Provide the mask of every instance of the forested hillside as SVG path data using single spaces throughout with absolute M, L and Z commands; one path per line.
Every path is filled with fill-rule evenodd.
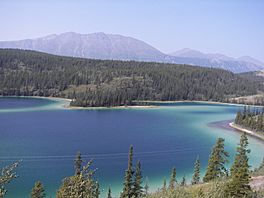
M 242 112 L 238 112 L 236 116 L 235 123 L 236 124 L 243 127 L 244 128 L 257 132 L 261 133 L 259 134 L 264 134 L 264 106 L 262 110 L 256 109 L 251 110 L 250 107 L 244 107 L 244 111 Z
M 80 106 L 107 106 L 132 105 L 134 100 L 202 100 L 225 101 L 228 97 L 233 97 L 256 94 L 258 89 L 262 89 L 259 83 L 224 70 L 180 65 L 145 62 L 126 61 L 96 60 L 66 57 L 57 56 L 33 51 L 6 49 L 0 49 L 0 95 L 55 96 L 70 98 L 74 99 L 71 105 Z

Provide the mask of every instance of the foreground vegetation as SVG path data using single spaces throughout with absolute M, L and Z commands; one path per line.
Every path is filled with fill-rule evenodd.
M 225 165 L 228 160 L 229 155 L 224 148 L 224 139 L 219 138 L 213 148 L 208 162 L 208 166 L 204 177 L 201 180 L 199 156 L 194 163 L 194 171 L 191 183 L 189 184 L 184 177 L 179 181 L 177 181 L 176 168 L 172 168 L 171 177 L 168 184 L 165 179 L 163 186 L 156 192 L 150 193 L 148 182 L 143 185 L 143 178 L 140 161 L 137 162 L 135 168 L 133 165 L 133 146 L 130 147 L 128 159 L 128 166 L 124 178 L 123 189 L 120 194 L 120 198 L 162 198 L 222 198 L 259 198 L 263 197 L 263 190 L 256 192 L 251 188 L 250 184 L 251 176 L 255 176 L 264 175 L 264 160 L 260 167 L 252 172 L 250 171 L 248 161 L 248 154 L 250 151 L 248 148 L 248 141 L 246 134 L 242 134 L 237 149 L 237 151 L 234 162 L 229 172 L 226 168 Z M 63 180 L 61 185 L 58 190 L 56 196 L 58 198 L 98 198 L 100 195 L 100 190 L 99 183 L 95 180 L 94 175 L 96 170 L 92 170 L 91 167 L 92 161 L 89 161 L 84 167 L 81 153 L 78 153 L 74 162 L 75 172 L 73 176 L 67 177 Z M 2 168 L 2 174 L 0 177 L 1 192 L 0 197 L 3 197 L 6 193 L 6 184 L 16 177 L 14 170 L 17 167 L 18 163 Z M 31 198 L 45 198 L 45 190 L 43 184 L 39 181 L 37 181 L 31 191 Z M 110 187 L 108 190 L 107 198 L 112 198 Z
M 264 87 L 259 85 L 262 83 L 224 70 L 183 65 L 126 61 L 95 60 L 56 56 L 43 53 L 25 50 L 5 49 L 0 49 L 0 95 L 33 96 L 54 96 L 74 99 L 71 104 L 74 106 L 110 106 L 133 105 L 135 100 L 156 100 L 169 101 L 180 100 L 229 101 L 228 98 L 257 94 L 259 90 L 263 91 Z

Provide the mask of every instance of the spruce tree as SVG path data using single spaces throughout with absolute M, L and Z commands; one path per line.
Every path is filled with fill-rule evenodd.
M 112 198 L 111 192 L 111 188 L 109 186 L 108 191 L 107 198 Z
M 227 157 L 229 157 L 229 155 L 224 149 L 224 139 L 222 138 L 218 138 L 216 145 L 213 147 L 208 164 L 208 165 L 205 176 L 203 179 L 204 182 L 208 182 L 215 179 L 225 176 L 228 176 L 228 172 L 226 168 L 225 167 L 225 163 L 227 163 L 228 162 Z
M 95 187 L 95 198 L 99 198 L 100 194 L 100 186 L 98 182 L 96 182 Z
M 241 136 L 239 145 L 237 148 L 237 154 L 236 152 L 235 160 L 231 168 L 231 177 L 230 181 L 227 186 L 227 195 L 231 197 L 241 198 L 248 197 L 252 192 L 251 188 L 249 184 L 250 180 L 250 173 L 248 161 L 249 159 L 247 155 L 250 153 L 250 150 L 247 148 L 249 143 L 248 144 L 248 139 L 245 133 L 244 132 Z
M 166 179 L 164 179 L 163 184 L 162 190 L 164 193 L 167 189 L 167 186 Z
M 257 121 L 256 130 L 259 132 L 261 132 L 263 127 L 263 116 L 262 115 L 258 115 L 257 117 Z
M 88 198 L 98 198 L 100 193 L 99 188 L 98 182 L 94 180 L 94 174 L 96 170 L 91 170 L 92 161 L 88 161 L 87 165 L 83 166 L 80 174 L 64 178 L 62 184 L 57 192 L 56 198 L 73 198 L 77 197 Z
M 133 166 L 133 146 L 131 145 L 130 147 L 128 159 L 128 167 L 125 173 L 125 180 L 123 184 L 124 186 L 123 185 L 123 190 L 121 194 L 121 198 L 131 198 L 133 195 L 133 173 L 134 175 Z
M 5 166 L 7 167 L 0 168 L 0 198 L 4 197 L 4 195 L 5 195 L 7 191 L 6 186 L 8 184 L 14 179 L 18 177 L 15 171 L 15 170 L 19 164 L 20 162 L 20 161 L 13 164 Z
M 138 161 L 137 164 L 135 173 L 135 177 L 133 191 L 133 197 L 138 198 L 142 197 L 143 193 L 143 192 L 142 188 L 143 189 L 141 185 L 142 185 L 142 180 L 141 165 L 140 161 Z
M 176 170 L 175 166 L 172 170 L 171 176 L 169 184 L 169 189 L 172 190 L 176 187 L 177 180 L 176 179 Z
M 144 191 L 144 196 L 147 196 L 149 192 L 149 183 L 148 178 L 147 176 L 145 180 Z
M 243 117 L 241 113 L 242 112 L 238 112 L 235 119 L 235 124 L 236 124 L 240 125 L 243 119 Z
M 79 152 L 77 152 L 76 159 L 74 161 L 75 171 L 75 175 L 79 175 L 81 172 L 81 168 L 83 160 L 82 161 L 81 153 Z
M 41 182 L 39 181 L 37 181 L 32 189 L 31 194 L 31 198 L 44 198 L 45 196 L 45 190 Z
M 244 106 L 243 113 L 243 118 L 244 120 L 247 114 L 247 106 Z
M 186 180 L 185 175 L 184 175 L 180 184 L 180 186 L 186 186 Z
M 200 161 L 198 156 L 195 162 L 194 169 L 193 177 L 192 178 L 192 183 L 191 181 L 192 185 L 198 184 L 200 181 Z

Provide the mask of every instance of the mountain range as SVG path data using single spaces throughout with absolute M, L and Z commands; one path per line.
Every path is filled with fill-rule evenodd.
M 29 39 L 14 41 L 0 41 L 0 48 L 8 48 L 27 49 L 39 51 L 57 55 L 97 59 L 129 60 L 174 63 L 194 65 L 206 67 L 211 67 L 220 68 L 237 73 L 264 70 L 264 63 L 251 57 L 247 56 L 236 58 L 229 57 L 222 54 L 205 53 L 187 48 L 168 54 L 162 52 L 148 44 L 140 40 L 130 37 L 120 35 L 100 33 L 82 34 L 70 32 L 59 34 L 54 34 L 35 39 Z

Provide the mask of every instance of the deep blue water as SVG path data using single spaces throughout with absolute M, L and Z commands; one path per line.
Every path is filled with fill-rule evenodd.
M 1 110 L 6 109 L 16 109 L 28 107 L 37 107 L 47 105 L 52 103 L 55 102 L 50 100 L 38 98 L 20 97 L 22 98 L 16 97 L 1 97 L 0 100 L 0 108 Z
M 241 107 L 227 105 L 192 103 L 184 103 L 148 109 L 114 109 L 92 110 L 72 110 L 60 108 L 49 108 L 54 107 L 51 100 L 35 99 L 6 99 L 0 98 L 0 159 L 3 164 L 10 163 L 19 159 L 23 160 L 18 170 L 19 177 L 9 185 L 7 197 L 18 198 L 27 198 L 35 181 L 39 180 L 43 182 L 48 195 L 54 196 L 57 189 L 63 178 L 74 174 L 73 165 L 74 155 L 80 150 L 87 162 L 91 157 L 94 161 L 93 167 L 98 169 L 96 176 L 100 183 L 102 190 L 111 187 L 115 195 L 119 193 L 122 187 L 124 172 L 127 166 L 127 153 L 130 145 L 133 144 L 135 153 L 135 161 L 141 160 L 144 177 L 148 177 L 151 188 L 154 189 L 160 186 L 164 177 L 169 178 L 170 171 L 173 166 L 177 167 L 178 181 L 184 175 L 191 176 L 195 159 L 199 155 L 203 171 L 205 169 L 211 148 L 218 137 L 226 138 L 226 148 L 231 154 L 231 162 L 240 136 L 237 132 L 225 130 L 221 128 L 214 128 L 207 124 L 214 122 L 234 119 L 236 113 Z M 252 151 L 250 164 L 255 167 L 259 164 L 264 154 L 263 143 L 250 137 L 250 146 Z M 41 105 L 39 110 L 35 107 Z M 20 111 L 14 111 L 17 107 Z M 1 112 L 1 108 L 6 110 Z

